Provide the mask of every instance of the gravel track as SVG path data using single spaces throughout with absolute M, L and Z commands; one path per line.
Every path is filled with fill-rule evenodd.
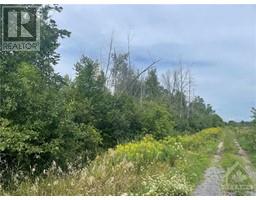
M 212 166 L 205 171 L 204 180 L 201 184 L 198 185 L 192 195 L 197 196 L 220 196 L 224 195 L 221 189 L 221 185 L 224 174 L 224 170 L 221 168 L 216 166 L 216 164 L 220 161 L 221 157 L 221 154 L 223 146 L 223 142 L 221 142 L 218 146 L 216 154 L 214 157 L 213 161 Z
M 228 193 L 224 193 L 221 188 L 222 183 L 225 172 L 218 164 L 221 159 L 221 157 L 223 146 L 223 142 L 221 142 L 218 146 L 216 153 L 212 162 L 212 165 L 205 171 L 204 178 L 203 182 L 197 186 L 195 190 L 192 195 L 197 196 L 220 196 L 229 195 L 233 195 L 235 194 Z M 238 155 L 244 160 L 245 166 L 244 166 L 246 170 L 250 177 L 256 185 L 256 171 L 254 167 L 253 167 L 249 158 L 246 152 L 246 151 L 243 150 L 235 138 L 234 143 L 238 149 Z M 251 191 L 246 194 L 246 195 L 251 196 L 256 196 L 256 191 Z

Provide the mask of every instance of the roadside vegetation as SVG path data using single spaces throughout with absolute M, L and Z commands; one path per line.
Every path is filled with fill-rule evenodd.
M 249 192 L 253 192 L 255 189 L 254 181 L 255 177 L 251 177 L 251 173 L 255 170 L 250 166 L 253 159 L 249 160 L 246 155 L 242 152 L 241 147 L 246 150 L 250 149 L 249 141 L 248 141 L 246 136 L 248 133 L 248 127 L 229 127 L 224 129 L 224 148 L 222 157 L 221 161 L 221 165 L 225 171 L 225 176 L 223 182 L 223 186 L 224 192 L 228 195 L 248 195 Z
M 254 166 L 256 167 L 256 128 L 254 124 L 253 126 L 247 127 L 243 127 L 239 129 L 237 133 L 238 137 L 237 137 L 239 142 L 241 146 L 247 153 L 250 158 L 251 161 Z
M 115 148 L 111 149 L 99 156 L 86 167 L 79 170 L 71 169 L 69 173 L 63 173 L 58 167 L 55 162 L 43 175 L 36 178 L 34 180 L 28 177 L 22 182 L 18 184 L 15 190 L 4 190 L 1 194 L 10 195 L 189 195 L 194 189 L 197 184 L 202 180 L 203 174 L 210 162 L 222 137 L 222 129 L 218 128 L 210 128 L 202 131 L 194 135 L 174 136 L 169 136 L 160 140 L 155 140 L 151 135 L 146 136 L 141 140 L 119 145 Z

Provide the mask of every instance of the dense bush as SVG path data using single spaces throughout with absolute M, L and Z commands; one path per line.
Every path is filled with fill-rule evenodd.
M 52 161 L 57 162 L 62 169 L 66 169 L 69 161 L 78 166 L 77 159 L 80 163 L 85 163 L 89 159 L 95 158 L 96 151 L 101 141 L 101 136 L 96 128 L 89 124 L 83 124 L 77 123 L 73 116 L 72 104 L 68 104 L 68 100 L 65 98 L 62 86 L 64 85 L 53 81 L 45 80 L 39 69 L 32 65 L 23 62 L 19 65 L 15 66 L 14 70 L 6 75 L 4 71 L 0 71 L 1 75 L 5 75 L 1 81 L 0 133 L 1 169 L 5 169 L 1 174 L 3 175 L 2 182 L 8 183 L 12 173 L 22 170 L 24 174 L 28 174 L 32 168 L 36 170 L 35 174 L 39 174 L 44 170 L 50 167 Z M 6 69 L 11 66 L 6 65 L 1 67 Z M 86 107 L 83 107 L 83 112 L 87 112 Z
M 138 105 L 139 117 L 140 122 L 142 127 L 141 131 L 145 134 L 152 134 L 156 139 L 160 139 L 169 135 L 173 132 L 174 126 L 174 120 L 172 115 L 168 110 L 166 106 L 160 103 L 155 102 L 151 101 L 146 101 L 141 104 L 143 105 Z
M 136 104 L 134 100 L 130 97 L 124 94 L 122 95 L 117 95 L 113 96 L 110 94 L 106 94 L 98 101 L 93 103 L 91 113 L 94 118 L 95 119 L 93 123 L 101 132 L 102 138 L 103 136 L 103 141 L 102 146 L 105 148 L 113 147 L 117 144 L 127 142 L 138 137 L 142 136 L 141 125 L 138 117 L 138 113 L 136 109 Z

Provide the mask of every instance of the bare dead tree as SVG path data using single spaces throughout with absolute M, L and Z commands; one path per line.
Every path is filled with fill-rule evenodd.
M 179 84 L 180 80 L 179 75 L 180 75 L 178 70 L 175 70 L 173 74 L 173 94 L 175 94 L 180 91 L 180 82 Z
M 188 107 L 187 118 L 191 118 L 190 117 L 191 110 L 190 107 L 192 96 L 192 86 L 193 82 L 192 77 L 190 70 L 188 70 L 189 77 L 188 78 Z
M 167 91 L 169 95 L 169 101 L 173 102 L 178 112 L 178 116 L 182 119 L 183 115 L 188 118 L 190 118 L 190 116 L 193 111 L 191 104 L 192 101 L 194 96 L 193 91 L 194 93 L 194 83 L 192 75 L 190 70 L 185 68 L 184 67 L 183 62 L 179 61 L 177 70 L 172 71 L 168 70 L 165 74 L 162 75 L 163 80 L 162 82 L 164 87 Z
M 147 71 L 157 63 L 161 60 L 160 59 L 158 60 L 157 60 L 153 62 L 143 70 L 141 71 L 143 72 L 141 72 L 137 75 L 135 79 L 139 78 L 141 75 L 142 74 L 146 72 Z
M 185 88 L 185 83 L 186 85 L 185 79 L 185 75 L 183 69 L 183 65 L 181 61 L 179 63 L 178 81 L 179 85 L 179 90 L 180 94 L 179 95 L 180 99 L 179 102 L 180 100 L 179 105 L 179 114 L 180 118 L 182 118 L 184 98 L 183 97 L 184 92 Z
M 168 92 L 168 94 L 171 94 L 172 96 L 173 92 L 173 75 L 171 71 L 169 70 L 164 74 L 162 74 L 163 85 Z
M 141 77 L 140 86 L 140 106 L 142 103 L 144 91 L 144 79 L 145 78 Z
M 112 32 L 110 42 L 108 56 L 107 64 L 106 68 L 106 72 L 105 73 L 107 78 L 107 76 L 110 64 L 111 57 L 113 44 L 114 34 L 114 32 Z
M 182 118 L 182 115 L 187 113 L 186 112 L 187 98 L 187 93 L 190 92 L 191 92 L 189 88 L 189 79 L 190 73 L 188 69 L 187 71 L 184 67 L 183 63 L 180 61 L 179 61 L 177 70 L 174 70 L 172 77 L 172 87 L 171 85 L 172 90 L 171 94 L 174 95 L 178 94 L 178 102 L 177 102 L 179 117 Z M 190 96 L 189 94 L 188 96 Z
M 129 33 L 127 38 L 128 42 L 128 44 L 126 45 L 128 45 L 127 49 L 128 53 L 128 67 L 131 68 L 131 64 L 130 51 L 130 33 Z

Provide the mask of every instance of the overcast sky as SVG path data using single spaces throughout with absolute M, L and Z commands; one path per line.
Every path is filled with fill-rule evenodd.
M 130 34 L 130 40 L 132 64 L 138 68 L 142 68 L 148 65 L 155 59 L 162 59 L 156 66 L 160 75 L 169 69 L 175 69 L 179 60 L 190 68 L 195 81 L 195 93 L 204 98 L 206 102 L 212 105 L 214 110 L 226 120 L 249 120 L 251 107 L 256 105 L 256 6 L 250 5 L 64 5 L 62 13 L 53 15 L 59 26 L 72 32 L 71 37 L 61 41 L 61 47 L 57 50 L 61 55 L 61 60 L 55 69 L 62 74 L 68 74 L 74 78 L 73 64 L 77 62 L 82 54 L 89 56 L 102 62 L 106 62 L 111 34 L 114 33 L 114 46 L 117 52 L 125 52 L 127 48 L 127 38 Z

